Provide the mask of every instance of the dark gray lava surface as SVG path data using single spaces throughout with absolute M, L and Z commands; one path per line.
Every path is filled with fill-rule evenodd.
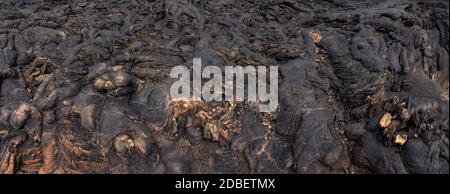
M 224 0 L 80 0 L 66 1 L 44 0 L 4 0 L 0 5 L 0 173 L 438 173 L 449 174 L 449 0 Z M 210 102 L 194 101 L 174 102 L 169 99 L 170 69 L 178 65 L 191 66 L 193 57 L 200 57 L 205 65 L 228 66 L 279 66 L 279 105 L 277 111 L 270 113 L 259 113 L 257 104 L 248 102 Z

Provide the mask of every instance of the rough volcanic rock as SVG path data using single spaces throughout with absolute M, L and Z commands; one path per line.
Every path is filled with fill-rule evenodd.
M 449 0 L 321 0 L 315 1 L 273 0 L 255 1 L 221 0 L 214 1 L 200 0 L 181 1 L 177 0 L 61 0 L 9 0 L 0 2 L 0 173 L 444 173 L 449 174 L 449 18 Z M 279 107 L 275 112 L 261 113 L 253 102 L 208 102 L 196 101 L 174 102 L 169 99 L 170 68 L 180 65 L 191 67 L 193 57 L 201 57 L 203 65 L 279 66 Z

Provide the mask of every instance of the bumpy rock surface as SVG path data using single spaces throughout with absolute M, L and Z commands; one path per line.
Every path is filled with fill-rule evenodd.
M 223 0 L 214 1 L 198 0 L 84 0 L 64 1 L 42 0 L 7 0 L 0 3 L 0 173 L 444 173 L 449 174 L 449 0 L 319 0 L 265 0 L 257 1 Z M 191 66 L 193 57 L 201 57 L 204 65 L 279 66 L 279 109 L 274 113 L 261 113 L 253 102 L 170 102 L 168 91 L 173 80 L 169 79 L 170 68 L 179 65 Z

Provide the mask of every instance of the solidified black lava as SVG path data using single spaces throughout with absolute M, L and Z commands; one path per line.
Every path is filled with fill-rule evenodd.
M 50 0 L 7 0 L 0 3 L 0 173 L 442 173 L 449 174 L 449 0 L 301 0 L 263 0 L 259 1 L 219 0 L 93 0 L 56 1 Z M 228 102 L 170 101 L 169 94 L 171 68 L 180 65 L 191 67 L 193 57 L 200 57 L 204 65 L 279 66 L 279 105 L 276 112 L 260 113 L 256 104 L 249 102 Z

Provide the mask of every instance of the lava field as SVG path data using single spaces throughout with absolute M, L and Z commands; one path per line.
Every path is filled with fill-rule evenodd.
M 0 174 L 98 173 L 105 174 L 248 174 L 252 173 L 277 174 L 449 174 L 449 0 L 149 0 L 34 0 L 6 0 L 0 2 Z M 273 112 L 259 112 L 258 103 L 246 101 L 172 101 L 168 92 L 174 79 L 169 76 L 171 69 L 180 65 L 192 68 L 193 58 L 200 58 L 205 66 L 278 66 L 278 109 Z

